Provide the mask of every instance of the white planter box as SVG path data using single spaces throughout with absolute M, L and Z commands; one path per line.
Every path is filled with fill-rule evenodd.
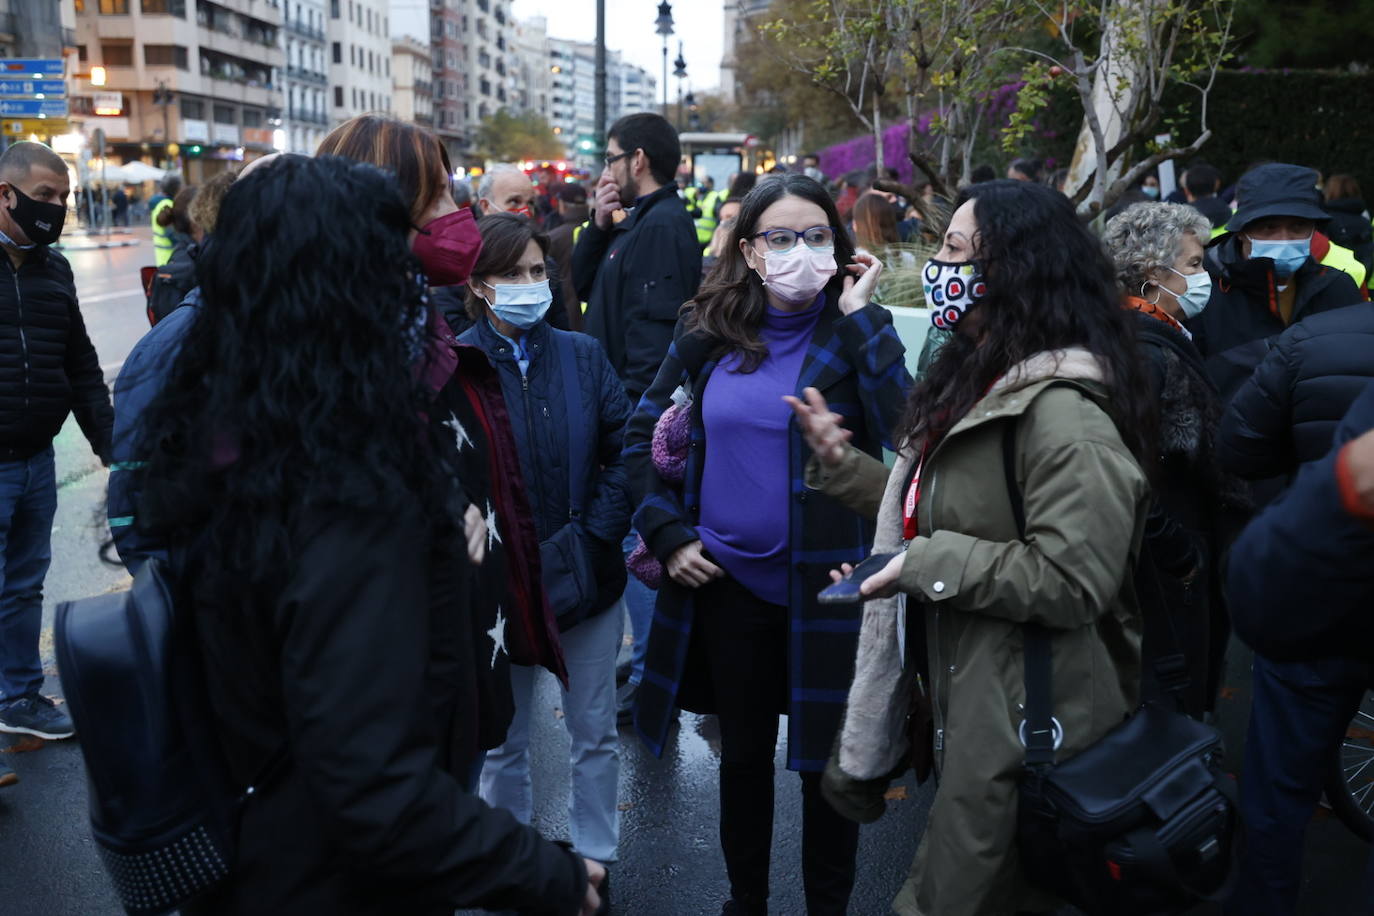
M 924 308 L 897 307 L 888 309 L 892 315 L 894 328 L 906 349 L 906 365 L 910 373 L 915 376 L 917 363 L 928 333 L 931 329 L 931 310 Z

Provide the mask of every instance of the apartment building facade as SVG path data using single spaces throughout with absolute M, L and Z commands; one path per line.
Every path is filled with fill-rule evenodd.
M 313 154 L 330 127 L 328 50 L 326 8 L 323 0 L 284 0 L 282 37 L 285 56 L 285 104 L 282 115 L 284 149 L 297 153 Z
M 104 85 L 95 85 L 88 76 L 72 78 L 69 96 L 72 116 L 88 137 L 97 125 L 105 132 L 110 156 L 117 161 L 143 159 L 183 170 L 192 182 L 272 150 L 281 119 L 285 57 L 282 41 L 283 0 L 75 0 L 77 68 L 83 75 L 104 67 Z
M 384 0 L 329 0 L 329 14 L 327 34 L 329 45 L 330 118 L 336 124 L 365 113 L 387 113 L 391 112 L 392 72 L 392 54 L 389 4 Z

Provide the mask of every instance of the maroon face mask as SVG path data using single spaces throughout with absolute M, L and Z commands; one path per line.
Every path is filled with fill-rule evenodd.
M 466 283 L 480 253 L 481 238 L 471 211 L 463 206 L 456 211 L 434 220 L 418 230 L 411 248 L 422 263 L 428 284 L 435 287 L 450 286 Z

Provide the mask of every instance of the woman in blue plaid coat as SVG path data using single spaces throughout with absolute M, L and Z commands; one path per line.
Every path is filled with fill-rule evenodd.
M 844 914 L 852 887 L 859 828 L 829 809 L 820 792 L 820 778 L 839 726 L 852 676 L 862 605 L 821 606 L 815 596 L 829 584 L 828 570 L 863 557 L 872 539 L 871 525 L 837 502 L 804 486 L 803 471 L 810 454 L 784 398 L 817 388 L 842 420 L 856 447 L 877 457 L 897 422 L 911 381 L 904 367 L 904 350 L 886 310 L 868 302 L 882 264 L 855 252 L 832 202 L 820 185 L 803 175 L 787 175 L 760 183 L 744 200 L 726 252 L 683 315 L 664 363 L 627 429 L 625 458 L 639 505 L 635 526 L 668 573 L 659 596 L 635 711 L 635 726 L 652 751 L 661 755 L 677 707 L 720 717 L 721 840 L 731 887 L 724 914 L 766 914 L 778 715 L 788 715 L 788 767 L 801 772 L 803 815 L 803 875 L 809 915 Z M 691 443 L 684 482 L 669 484 L 656 471 L 650 450 L 654 427 L 680 387 L 690 394 Z

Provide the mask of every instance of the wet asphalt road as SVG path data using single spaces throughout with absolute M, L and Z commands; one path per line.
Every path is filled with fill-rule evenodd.
M 662 760 L 656 760 L 627 732 L 622 733 L 622 857 L 613 874 L 616 913 L 626 916 L 706 916 L 718 913 L 727 891 L 716 831 L 714 720 L 686 714 Z M 78 746 L 69 740 L 18 753 L 8 736 L 0 736 L 0 754 L 22 777 L 18 785 L 0 792 L 0 916 L 116 916 L 120 913 L 89 838 L 82 764 Z M 75 425 L 69 421 L 56 443 L 60 501 L 53 536 L 54 559 L 46 590 L 45 627 L 56 603 L 128 585 L 125 572 L 100 563 L 105 475 Z M 136 269 L 152 260 L 145 230 L 139 248 L 70 252 L 87 324 L 110 380 L 128 351 L 146 329 Z M 918 789 L 908 781 L 881 821 L 863 829 L 856 888 L 850 911 L 853 916 L 881 916 L 904 879 L 928 811 L 931 787 Z M 1356 896 L 1366 851 L 1335 819 L 1318 815 L 1309 834 L 1304 914 L 1342 916 L 1363 911 Z M 559 696 L 552 678 L 545 676 L 538 691 L 533 740 L 536 826 L 553 838 L 566 837 L 567 738 L 560 721 Z M 771 911 L 788 916 L 804 914 L 800 873 L 799 782 L 782 767 L 779 753 Z M 1221 721 L 1237 764 L 1248 703 L 1246 660 L 1238 651 L 1232 657 L 1232 692 L 1224 702 Z M 51 641 L 45 628 L 45 660 L 51 666 Z M 60 695 L 60 685 L 53 675 L 47 692 Z

